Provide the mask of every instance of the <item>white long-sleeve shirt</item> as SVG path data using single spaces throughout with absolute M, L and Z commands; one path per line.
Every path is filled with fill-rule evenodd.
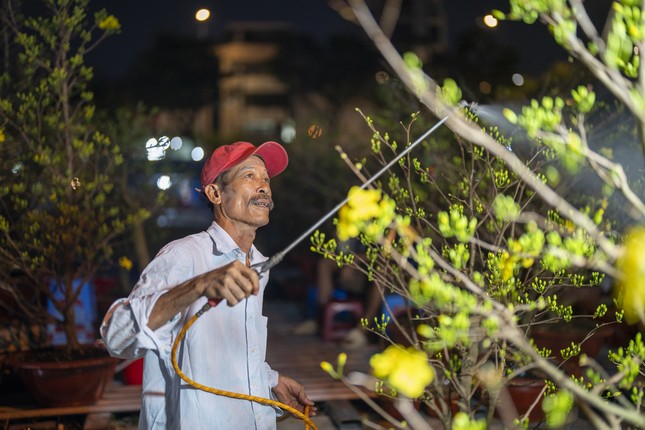
M 154 332 L 148 328 L 148 319 L 157 299 L 167 291 L 189 279 L 226 264 L 235 259 L 245 263 L 246 256 L 227 233 L 214 222 L 206 231 L 177 240 L 166 245 L 146 268 L 128 298 L 117 300 L 108 311 L 101 326 L 101 334 L 110 353 L 115 356 L 128 359 L 144 356 L 143 393 L 139 429 L 240 429 L 275 430 L 277 412 L 274 408 L 245 400 L 233 399 L 198 390 L 181 380 L 172 367 L 171 348 L 182 327 L 205 304 L 206 299 L 202 298 Z M 230 308 L 224 303 L 211 309 L 201 316 L 187 332 L 177 355 L 180 368 L 190 379 L 210 387 L 273 399 L 271 389 L 278 383 L 278 374 L 265 363 L 267 336 L 267 318 L 262 315 L 262 300 L 268 277 L 266 272 L 260 280 L 260 293 Z M 253 245 L 249 254 L 251 265 L 266 260 Z

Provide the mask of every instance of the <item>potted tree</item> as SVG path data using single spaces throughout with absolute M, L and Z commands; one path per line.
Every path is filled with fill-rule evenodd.
M 92 91 L 88 88 L 94 72 L 85 63 L 85 58 L 103 39 L 119 30 L 119 21 L 103 9 L 91 15 L 88 11 L 88 0 L 42 0 L 42 16 L 22 17 L 18 2 L 7 0 L 2 9 L 3 27 L 7 33 L 6 53 L 0 80 L 0 143 L 2 170 L 0 177 L 0 284 L 27 320 L 42 323 L 53 322 L 61 328 L 65 336 L 64 347 L 34 351 L 14 360 L 18 372 L 38 402 L 47 405 L 92 403 L 100 396 L 105 385 L 112 377 L 116 363 L 104 350 L 80 343 L 76 329 L 75 304 L 83 289 L 102 266 L 112 258 L 114 240 L 130 227 L 145 220 L 148 211 L 124 205 L 115 179 L 124 157 L 118 144 L 102 133 L 96 120 Z M 55 384 L 56 389 L 31 387 L 40 380 Z M 61 381 L 67 375 L 75 377 L 80 386 Z M 76 368 L 77 363 L 89 368 L 89 376 Z M 55 308 L 55 312 L 46 312 L 47 300 Z M 25 291 L 37 292 L 26 296 Z

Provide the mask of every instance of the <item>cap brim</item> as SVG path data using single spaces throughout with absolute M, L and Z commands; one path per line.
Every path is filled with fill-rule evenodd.
M 269 177 L 274 177 L 284 171 L 288 164 L 288 156 L 285 149 L 279 143 L 272 141 L 267 141 L 257 147 L 257 149 L 250 155 L 257 155 L 264 161 Z

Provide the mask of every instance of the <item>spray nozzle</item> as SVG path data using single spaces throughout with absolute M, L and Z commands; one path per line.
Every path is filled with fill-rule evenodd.
M 281 262 L 285 254 L 284 251 L 275 254 L 267 260 L 263 262 L 252 265 L 251 268 L 255 270 L 260 276 L 267 271 L 276 265 Z

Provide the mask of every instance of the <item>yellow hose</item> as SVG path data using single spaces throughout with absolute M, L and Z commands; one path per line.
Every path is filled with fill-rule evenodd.
M 212 307 L 208 303 L 187 322 L 180 332 L 173 344 L 171 355 L 172 364 L 175 371 L 181 379 L 190 385 L 203 391 L 218 395 L 234 398 L 252 401 L 265 405 L 276 406 L 289 412 L 301 419 L 305 422 L 305 430 L 313 429 L 316 430 L 318 429 L 309 417 L 309 406 L 305 406 L 305 412 L 303 413 L 292 407 L 278 401 L 261 397 L 232 392 L 209 387 L 199 383 L 191 379 L 184 374 L 178 365 L 176 357 L 178 348 L 181 341 L 184 338 L 187 331 L 201 315 Z

